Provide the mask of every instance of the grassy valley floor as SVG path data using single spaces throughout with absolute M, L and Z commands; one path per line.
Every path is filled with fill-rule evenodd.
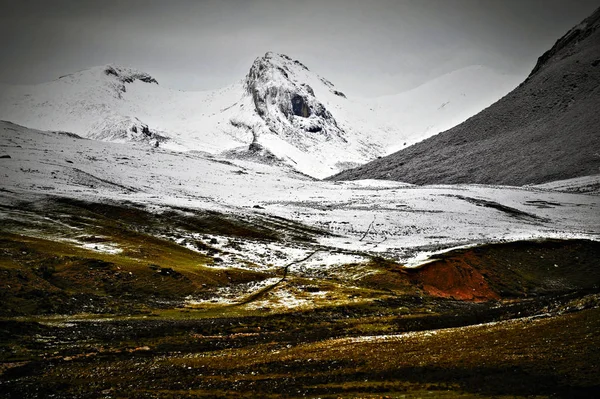
M 472 398 L 493 397 L 593 397 L 600 389 L 600 264 L 600 242 L 585 240 L 545 240 L 490 244 L 450 251 L 417 268 L 407 268 L 389 259 L 362 254 L 341 254 L 367 260 L 316 270 L 304 267 L 318 252 L 327 251 L 313 240 L 319 231 L 282 219 L 240 220 L 222 214 L 176 210 L 152 213 L 130 204 L 95 204 L 49 199 L 42 204 L 2 205 L 6 218 L 0 234 L 0 393 L 6 398 L 147 398 L 212 397 L 407 398 L 430 397 Z M 273 248 L 272 252 L 243 260 L 238 249 L 250 242 L 257 248 Z M 298 256 L 277 260 L 285 246 Z

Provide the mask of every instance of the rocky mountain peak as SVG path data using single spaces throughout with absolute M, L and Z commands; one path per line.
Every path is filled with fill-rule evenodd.
M 310 107 L 307 103 L 309 95 L 314 97 L 314 90 L 306 81 L 306 76 L 302 76 L 302 71 L 306 72 L 310 71 L 305 66 L 298 61 L 294 61 L 288 56 L 271 52 L 267 52 L 264 57 L 258 57 L 254 62 L 250 69 L 245 81 L 245 88 L 248 93 L 253 95 L 258 94 L 272 99 L 277 97 L 281 93 L 287 92 L 292 94 L 286 104 L 282 104 L 284 109 L 281 110 L 287 114 L 293 113 L 297 116 L 308 117 L 312 114 Z M 264 111 L 264 107 L 260 107 L 260 111 Z M 294 100 L 292 105 L 292 97 Z
M 298 77 L 300 71 L 310 72 L 308 68 L 298 60 L 294 60 L 290 57 L 284 54 L 280 54 L 272 52 L 267 52 L 264 56 L 256 58 L 249 72 L 248 78 L 263 76 L 270 79 L 293 79 Z
M 308 67 L 301 62 L 286 55 L 272 52 L 267 52 L 264 56 L 256 58 L 245 80 L 245 86 L 248 91 L 257 82 L 301 82 L 308 93 L 314 96 L 314 89 L 306 83 L 313 80 L 313 84 L 322 86 L 331 93 L 344 98 L 347 97 L 340 91 L 336 90 L 335 86 L 329 81 L 310 71 Z
M 258 57 L 252 65 L 244 83 L 245 90 L 252 98 L 256 112 L 264 120 L 271 131 L 286 136 L 296 136 L 299 131 L 321 135 L 325 137 L 342 136 L 343 132 L 338 126 L 336 121 L 323 103 L 316 95 L 312 85 L 318 85 L 321 92 L 332 91 L 333 84 L 313 73 L 301 62 L 283 54 L 268 52 L 262 57 Z

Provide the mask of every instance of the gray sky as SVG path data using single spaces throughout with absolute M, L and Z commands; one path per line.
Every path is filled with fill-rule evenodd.
M 225 86 L 245 76 L 253 60 L 267 51 L 281 52 L 299 60 L 350 95 L 372 96 L 399 92 L 447 72 L 469 65 L 482 64 L 504 72 L 525 74 L 532 68 L 537 58 L 569 29 L 591 13 L 600 3 L 596 0 L 327 0 L 223 0 L 211 1 L 73 0 L 0 0 L 0 81 L 7 83 L 37 83 L 52 80 L 62 75 L 93 66 L 111 63 L 138 68 L 153 75 L 162 85 L 183 90 L 213 89 Z

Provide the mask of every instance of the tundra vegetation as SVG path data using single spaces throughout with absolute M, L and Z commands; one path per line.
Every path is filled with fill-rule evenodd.
M 241 242 L 314 243 L 316 229 L 283 219 L 250 222 L 214 212 L 180 209 L 153 213 L 138 205 L 126 203 L 96 203 L 47 197 L 42 201 L 1 206 L 5 218 L 0 235 L 0 337 L 0 391 L 8 398 L 58 397 L 166 398 L 187 397 L 266 397 L 363 398 L 390 397 L 589 397 L 600 388 L 600 338 L 597 332 L 600 325 L 600 243 L 587 240 L 541 240 L 489 244 L 450 251 L 417 268 L 407 268 L 393 260 L 372 256 L 363 263 L 347 264 L 320 275 L 301 272 L 302 257 L 279 267 L 266 267 L 248 262 L 237 267 L 221 267 L 221 260 Z

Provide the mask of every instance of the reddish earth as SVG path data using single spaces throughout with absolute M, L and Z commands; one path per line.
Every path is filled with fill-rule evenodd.
M 597 290 L 600 286 L 600 242 L 583 240 L 542 240 L 492 244 L 451 251 L 439 256 L 436 260 L 417 268 L 402 268 L 402 274 L 414 285 L 432 296 L 477 302 L 507 298 L 518 298 L 584 290 Z
M 418 268 L 409 270 L 409 277 L 413 283 L 417 285 L 430 295 L 438 297 L 480 302 L 481 301 L 496 300 L 501 298 L 495 291 L 491 289 L 483 275 L 471 265 L 479 260 L 475 254 L 471 251 L 467 251 L 459 256 L 434 261 Z

